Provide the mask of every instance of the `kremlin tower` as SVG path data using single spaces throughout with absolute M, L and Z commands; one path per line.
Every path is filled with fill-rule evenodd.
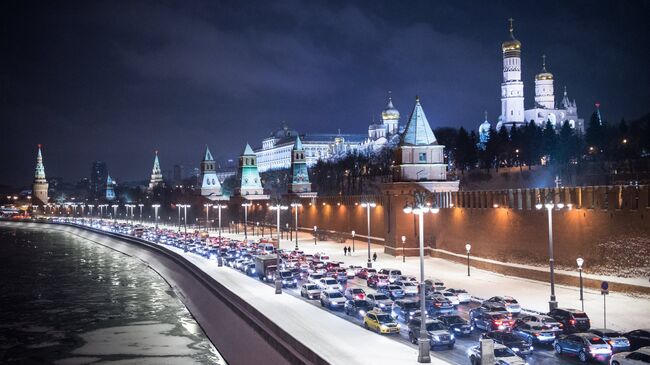
M 513 19 L 509 18 L 509 39 L 502 43 L 503 63 L 503 81 L 501 87 L 501 102 L 502 110 L 499 122 L 509 128 L 515 125 L 520 126 L 525 122 L 524 115 L 524 86 L 521 77 L 521 42 L 516 39 L 513 32 Z
M 48 203 L 48 189 L 49 185 L 46 179 L 41 150 L 41 146 L 39 143 L 38 147 L 37 160 L 33 185 L 32 190 L 32 203 L 37 204 L 44 205 Z
M 153 167 L 151 177 L 148 189 L 150 191 L 154 190 L 156 187 L 163 186 L 164 183 L 163 180 L 162 172 L 160 166 L 158 155 L 158 151 L 156 149 L 155 154 L 154 164 Z

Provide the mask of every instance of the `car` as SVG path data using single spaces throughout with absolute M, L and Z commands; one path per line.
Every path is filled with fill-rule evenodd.
M 374 330 L 381 334 L 392 333 L 399 333 L 401 327 L 391 316 L 385 313 L 377 311 L 371 311 L 366 313 L 364 317 L 364 328 L 370 330 Z
M 614 354 L 611 358 L 610 363 L 612 365 L 646 365 L 650 364 L 650 346 L 646 346 L 631 352 L 623 352 Z
M 323 290 L 337 290 L 341 291 L 342 287 L 336 279 L 328 277 L 323 277 L 325 278 L 321 278 L 318 282 L 319 287 Z
M 557 337 L 554 343 L 555 352 L 559 355 L 564 354 L 575 354 L 581 362 L 586 362 L 592 359 L 603 360 L 608 359 L 613 354 L 610 345 L 605 342 L 602 338 L 592 333 L 586 333 L 582 332 L 565 335 L 561 335 Z
M 365 314 L 372 309 L 369 302 L 367 300 L 357 299 L 347 300 L 344 305 L 344 309 L 346 314 L 352 316 L 364 318 Z
M 402 275 L 401 270 L 395 269 L 382 269 L 377 273 L 388 276 L 389 283 L 393 283 Z
M 630 341 L 631 350 L 635 350 L 641 347 L 650 346 L 650 329 L 639 329 L 628 332 L 624 336 Z
M 370 303 L 373 308 L 378 308 L 384 312 L 390 311 L 394 301 L 390 299 L 387 295 L 378 293 L 371 293 L 366 295 L 366 298 Z
M 413 296 L 418 294 L 419 293 L 418 284 L 412 281 L 403 281 L 399 280 L 395 282 L 395 285 L 397 285 L 401 287 L 403 291 L 405 296 Z
M 378 274 L 370 276 L 367 280 L 367 285 L 368 287 L 377 289 L 377 288 L 389 285 L 389 279 L 387 275 L 379 274 Z
M 458 302 L 461 304 L 466 304 L 472 301 L 472 296 L 464 289 L 458 289 L 448 288 L 444 291 L 454 294 L 457 298 L 458 296 Z
M 521 312 L 521 307 L 516 299 L 512 297 L 508 296 L 494 296 L 484 301 L 481 305 L 487 308 L 493 308 L 502 307 L 506 309 L 509 313 L 518 314 Z
M 529 342 L 524 340 L 515 334 L 510 332 L 502 331 L 489 331 L 480 335 L 480 339 L 492 339 L 496 343 L 501 344 L 511 349 L 517 355 L 524 358 L 528 356 L 532 355 L 534 349 L 533 345 Z
M 252 262 L 245 265 L 245 267 L 244 272 L 249 276 L 255 276 L 256 272 L 256 266 L 254 262 Z
M 323 276 L 321 273 L 311 272 L 307 278 L 307 279 L 309 282 L 318 283 L 319 280 L 323 278 Z
M 344 296 L 348 299 L 365 299 L 366 295 L 364 290 L 362 288 L 354 287 L 349 287 L 345 289 Z
M 545 329 L 540 325 L 536 323 L 532 322 L 516 322 L 515 326 L 512 330 L 514 334 L 527 341 L 533 344 L 538 344 L 545 345 L 552 344 L 556 338 L 556 334 L 561 333 L 551 330 Z
M 471 335 L 473 328 L 469 323 L 457 314 L 447 314 L 436 317 L 447 329 L 449 331 L 457 336 L 467 336 Z
M 321 291 L 320 298 L 320 302 L 322 307 L 326 307 L 333 310 L 343 309 L 344 305 L 346 301 L 341 292 L 337 290 L 333 290 L 325 290 Z
M 316 284 L 312 283 L 306 283 L 302 285 L 301 290 L 301 296 L 308 299 L 319 299 L 321 291 L 320 287 Z
M 398 321 L 401 320 L 405 322 L 409 320 L 414 317 L 415 312 L 420 309 L 420 305 L 418 300 L 404 299 L 399 300 L 395 300 L 391 308 L 391 316 Z
M 438 294 L 446 298 L 452 305 L 456 306 L 460 305 L 460 301 L 456 294 L 446 291 L 437 291 L 433 293 L 436 294 Z
M 444 282 L 442 280 L 434 278 L 435 279 L 426 279 L 425 282 L 425 291 L 437 291 L 444 290 L 445 288 Z
M 357 277 L 364 279 L 366 279 L 366 280 L 372 276 L 377 274 L 377 270 L 372 268 L 363 268 L 357 273 Z
M 521 317 L 517 319 L 516 323 L 517 325 L 526 324 L 526 328 L 533 328 L 537 330 L 550 331 L 554 332 L 556 335 L 562 332 L 564 325 L 553 318 L 547 315 L 543 314 L 529 314 Z
M 379 287 L 378 292 L 381 293 L 388 295 L 391 299 L 395 300 L 401 298 L 405 297 L 404 291 L 402 287 L 398 285 L 390 284 L 390 285 Z
M 356 275 L 357 271 L 354 268 L 350 267 L 346 269 L 347 279 L 354 279 Z
M 490 312 L 482 310 L 478 311 L 473 311 L 473 309 L 470 313 L 470 317 L 471 323 L 475 329 L 481 329 L 486 331 L 501 330 L 509 330 L 513 328 L 515 321 L 511 319 L 508 315 L 501 312 Z
M 524 365 L 526 364 L 525 360 L 518 356 L 511 350 L 507 347 L 503 345 L 494 343 L 494 350 L 495 364 L 504 365 Z M 481 353 L 480 346 L 472 346 L 467 351 L 469 359 L 471 365 L 481 365 Z
M 576 309 L 566 308 L 555 308 L 547 314 L 563 325 L 563 329 L 565 333 L 582 332 L 587 332 L 590 328 L 590 322 L 589 318 L 585 312 Z
M 630 351 L 631 346 L 629 340 L 625 337 L 620 332 L 608 329 L 604 329 L 600 328 L 594 329 L 593 328 L 588 331 L 597 335 L 607 342 L 611 347 L 613 353 Z
M 294 276 L 293 272 L 288 270 L 283 270 L 279 271 L 280 278 L 282 282 L 282 287 L 292 287 L 296 288 L 297 286 L 297 280 Z
M 450 349 L 453 349 L 455 344 L 455 338 L 454 334 L 449 332 L 449 330 L 445 327 L 441 321 L 427 318 L 425 325 L 431 348 L 441 346 L 445 346 Z M 408 336 L 411 343 L 417 344 L 419 336 L 422 319 L 421 315 L 408 320 Z
M 339 269 L 335 269 L 333 277 L 335 277 L 339 282 L 343 283 L 347 283 L 348 277 L 347 270 L 343 268 L 337 268 Z
M 399 278 L 395 281 L 399 281 L 403 282 L 408 281 L 415 283 L 417 286 L 418 282 L 418 281 L 414 276 L 402 275 L 398 277 Z
M 427 312 L 434 314 L 448 313 L 453 312 L 455 308 L 453 304 L 445 297 L 441 295 L 431 294 L 426 297 Z

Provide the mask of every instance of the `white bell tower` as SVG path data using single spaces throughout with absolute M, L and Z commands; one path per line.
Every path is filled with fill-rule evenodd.
M 508 128 L 525 122 L 524 113 L 524 86 L 521 77 L 521 43 L 514 37 L 513 30 L 513 19 L 509 18 L 510 23 L 509 28 L 510 39 L 502 43 L 503 61 L 503 80 L 501 88 L 501 100 L 502 104 L 501 123 Z

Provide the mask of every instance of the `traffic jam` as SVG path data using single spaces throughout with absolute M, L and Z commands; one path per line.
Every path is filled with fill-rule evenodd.
M 300 250 L 276 250 L 277 242 L 262 239 L 243 241 L 224 237 L 220 239 L 196 232 L 186 235 L 177 231 L 94 220 L 93 228 L 136 237 L 154 243 L 177 248 L 188 254 L 198 255 L 220 266 L 237 271 L 252 280 L 259 280 L 271 286 L 279 279 L 283 292 L 293 295 L 377 334 L 417 346 L 422 320 L 419 282 L 416 277 L 405 275 L 397 268 L 369 268 L 346 264 L 320 252 L 310 253 Z M 526 310 L 512 296 L 495 296 L 483 299 L 475 297 L 462 288 L 450 288 L 439 278 L 425 279 L 425 323 L 432 354 L 453 363 L 477 365 L 481 363 L 480 340 L 489 339 L 494 340 L 494 356 L 498 364 L 537 364 L 595 362 L 617 364 L 650 364 L 650 332 L 646 328 L 623 333 L 610 329 L 592 328 L 588 314 L 577 309 L 557 308 L 545 314 Z M 88 221 L 76 220 L 78 224 L 91 225 Z

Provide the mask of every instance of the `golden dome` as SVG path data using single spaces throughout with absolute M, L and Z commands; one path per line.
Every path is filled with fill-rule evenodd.
M 536 81 L 537 80 L 553 80 L 553 74 L 547 71 L 546 68 L 546 61 L 545 63 L 546 56 L 544 55 L 542 56 L 543 60 L 543 63 L 541 72 L 535 76 Z
M 510 39 L 502 43 L 502 50 L 503 52 L 510 51 L 517 51 L 521 49 L 521 42 L 517 40 L 514 36 L 513 31 L 513 21 L 514 21 L 511 17 L 509 20 L 510 24 L 509 27 Z

